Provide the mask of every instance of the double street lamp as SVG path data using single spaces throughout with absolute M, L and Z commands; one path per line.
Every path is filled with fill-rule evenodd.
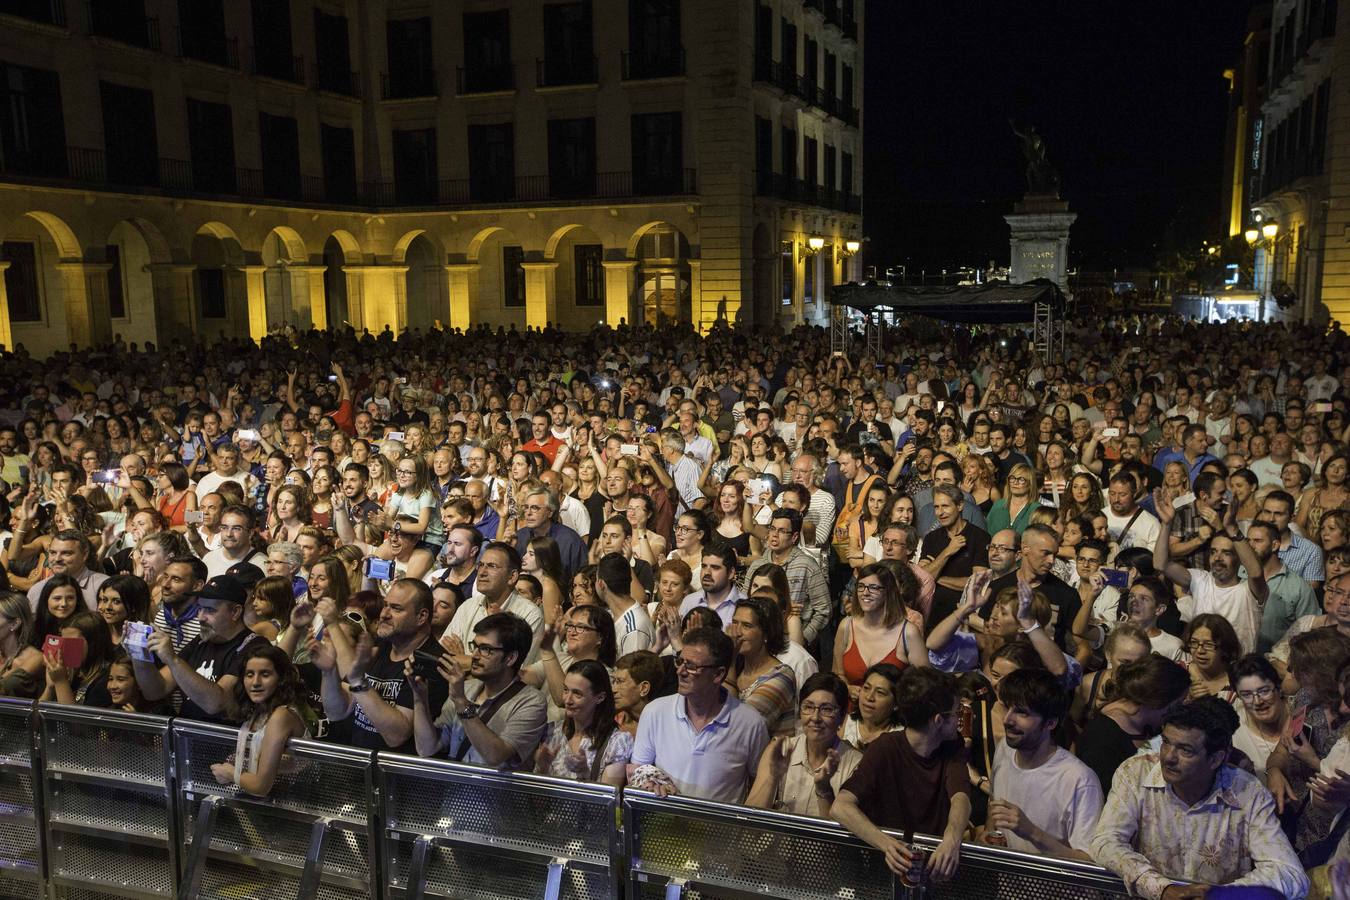
M 1257 285 L 1259 294 L 1258 305 L 1258 322 L 1265 322 L 1266 299 L 1272 287 L 1275 244 L 1279 229 L 1278 223 L 1269 219 L 1256 226 L 1250 227 L 1244 232 L 1244 236 L 1250 246 L 1254 248 L 1259 244 L 1265 252 L 1264 275 L 1261 285 Z

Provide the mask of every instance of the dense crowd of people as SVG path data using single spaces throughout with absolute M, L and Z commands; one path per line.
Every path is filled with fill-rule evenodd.
M 272 790 L 288 740 L 300 737 L 834 819 L 874 846 L 907 884 L 957 877 L 963 841 L 1103 864 L 1144 898 L 1202 897 L 1207 886 L 1246 885 L 1283 897 L 1325 896 L 1350 882 L 1350 346 L 1340 330 L 1120 316 L 1072 323 L 1064 358 L 1039 360 L 1021 332 L 931 325 L 888 332 L 880 355 L 832 353 L 818 329 L 763 336 L 719 325 L 702 337 L 686 327 L 365 335 L 315 332 L 251 342 L 107 346 L 34 361 L 19 348 L 0 359 L 0 478 L 3 482 L 0 694 L 237 724 L 237 751 L 212 767 L 218 781 L 261 796 Z M 910 843 L 915 832 L 941 839 L 931 855 Z

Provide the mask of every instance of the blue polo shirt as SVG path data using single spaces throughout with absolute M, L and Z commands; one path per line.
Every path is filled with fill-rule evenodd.
M 723 706 L 716 718 L 696 733 L 688 718 L 685 697 L 678 694 L 657 699 L 643 710 L 630 762 L 636 766 L 654 764 L 672 779 L 680 796 L 737 804 L 743 802 L 769 737 L 767 726 L 762 715 L 722 688 Z

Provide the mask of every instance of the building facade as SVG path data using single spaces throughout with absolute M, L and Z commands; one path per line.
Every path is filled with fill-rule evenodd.
M 1288 311 L 1291 318 L 1307 322 L 1350 321 L 1350 16 L 1337 14 L 1337 0 L 1276 0 L 1271 10 L 1265 95 L 1250 133 L 1260 185 L 1252 193 L 1246 227 L 1273 221 L 1279 227 L 1274 238 L 1257 244 L 1256 273 L 1257 288 L 1268 296 L 1292 292 L 1297 301 Z
M 1228 85 L 1228 115 L 1225 133 L 1222 215 L 1230 238 L 1244 233 L 1250 218 L 1250 203 L 1260 192 L 1259 134 L 1253 124 L 1261 117 L 1260 104 L 1266 93 L 1266 80 L 1269 70 L 1271 7 L 1259 2 L 1249 12 L 1242 46 L 1233 67 L 1223 72 Z
M 9 94 L 0 127 L 0 343 L 38 354 L 110 340 L 164 342 L 186 334 L 259 336 L 276 329 L 351 325 L 361 330 L 508 325 L 583 330 L 599 322 L 685 320 L 707 329 L 720 315 L 763 326 L 825 319 L 824 291 L 860 269 L 847 248 L 861 239 L 863 4 L 857 0 L 565 0 L 88 0 L 0 0 L 0 88 Z

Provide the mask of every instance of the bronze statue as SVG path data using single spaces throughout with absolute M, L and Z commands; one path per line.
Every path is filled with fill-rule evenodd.
M 1010 119 L 1009 123 L 1015 135 L 1021 140 L 1023 153 L 1027 161 L 1026 176 L 1029 194 L 1058 196 L 1060 184 L 1059 175 L 1048 160 L 1043 139 L 1033 126 L 1027 126 L 1025 131 L 1019 130 L 1014 121 Z

